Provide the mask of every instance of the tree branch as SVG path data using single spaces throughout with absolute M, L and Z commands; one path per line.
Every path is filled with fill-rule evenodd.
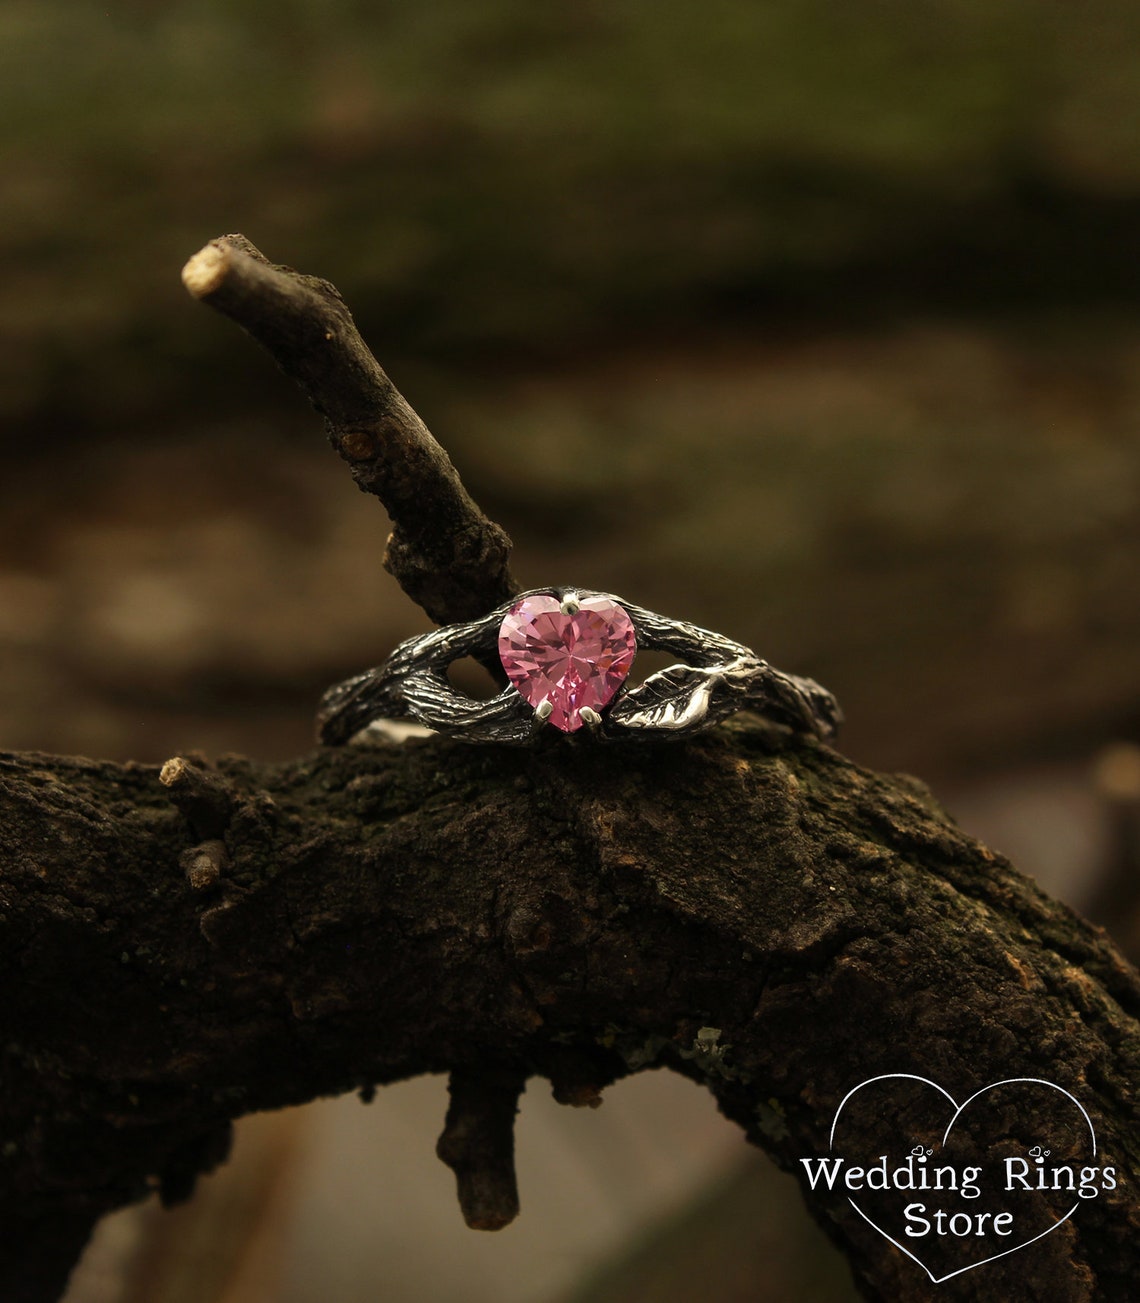
M 487 1063 L 476 1067 L 457 1067 L 451 1071 L 449 1083 L 450 1103 L 443 1132 L 437 1143 L 437 1156 L 456 1173 L 459 1203 L 466 1222 L 472 1229 L 497 1230 L 510 1223 L 518 1214 L 519 1202 L 514 1163 L 514 1123 L 519 1095 L 525 1087 L 526 1070 Z
M 508 535 L 481 512 L 464 488 L 451 461 L 369 351 L 337 289 L 327 281 L 270 263 L 243 235 L 230 235 L 212 241 L 187 262 L 182 274 L 187 291 L 238 323 L 273 356 L 282 370 L 298 383 L 316 410 L 324 417 L 331 443 L 348 464 L 358 487 L 380 499 L 394 523 L 383 563 L 407 594 L 440 625 L 478 618 L 519 591 L 507 568 L 511 544 Z
M 470 748 L 443 739 L 323 751 L 281 766 L 175 758 L 160 768 L 0 752 L 0 1051 L 0 1297 L 7 1303 L 54 1301 L 94 1219 L 155 1189 L 173 1203 L 225 1156 L 234 1117 L 430 1072 L 451 1073 L 451 1103 L 438 1152 L 455 1169 L 463 1212 L 472 1226 L 502 1226 L 517 1210 L 511 1121 L 525 1079 L 547 1077 L 560 1102 L 596 1106 L 607 1084 L 646 1067 L 668 1067 L 702 1082 L 751 1139 L 804 1181 L 801 1159 L 828 1153 L 831 1121 L 853 1085 L 884 1072 L 929 1076 L 960 1100 L 1008 1076 L 1044 1078 L 1080 1098 L 1119 1181 L 1031 1246 L 939 1287 L 939 1299 L 1126 1300 L 1140 1292 L 1134 1237 L 1140 1189 L 1140 979 L 1105 938 L 951 823 L 917 782 L 868 774 L 812 740 L 738 721 L 697 739 L 664 747 Z M 212 242 L 183 272 L 189 291 L 240 322 L 307 391 L 360 486 L 382 498 L 396 525 L 386 561 L 405 589 L 439 621 L 475 619 L 511 595 L 506 538 L 469 500 L 450 463 L 367 351 L 333 287 L 271 264 L 239 236 Z M 931 1297 L 925 1274 L 842 1199 L 807 1190 L 809 1207 L 848 1254 L 867 1297 L 907 1303 Z M 1000 1144 L 1026 1149 L 1045 1134 L 1067 1144 L 1065 1119 L 1005 1110 Z M 877 1146 L 879 1114 L 852 1109 L 849 1139 Z M 1043 1196 L 1029 1192 L 1026 1207 L 1048 1216 Z
M 1140 981 L 1105 938 L 957 829 L 914 781 L 866 774 L 819 744 L 740 724 L 671 748 L 478 749 L 437 740 L 324 752 L 278 767 L 229 760 L 218 771 L 235 796 L 224 838 L 230 868 L 212 897 L 190 889 L 178 861 L 195 839 L 155 768 L 9 754 L 0 761 L 5 1080 L 0 1224 L 72 1227 L 157 1185 L 176 1198 L 223 1154 L 230 1121 L 241 1114 L 432 1072 L 453 1072 L 452 1108 L 440 1149 L 458 1172 L 465 1213 L 478 1225 L 500 1224 L 513 1210 L 509 1123 L 523 1076 L 547 1076 L 561 1099 L 590 1104 L 608 1083 L 644 1067 L 667 1066 L 702 1081 L 751 1138 L 796 1175 L 801 1157 L 828 1153 L 828 1128 L 839 1101 L 860 1080 L 887 1071 L 931 1076 L 959 1099 L 1008 1076 L 1041 1076 L 1078 1095 L 1121 1182 L 1037 1245 L 961 1278 L 988 1298 L 1125 1299 L 1140 1285 L 1134 1238 L 1140 1163 L 1135 1084 L 1140 1077 Z M 871 1298 L 922 1299 L 924 1275 L 838 1198 L 807 1201 L 851 1258 Z M 20 1294 L 25 1248 L 7 1237 L 0 1253 L 0 1298 L 52 1299 L 53 1276 Z M 1009 1135 L 1030 1144 L 1038 1118 L 1011 1118 Z M 940 1298 L 975 1297 L 946 1285 Z

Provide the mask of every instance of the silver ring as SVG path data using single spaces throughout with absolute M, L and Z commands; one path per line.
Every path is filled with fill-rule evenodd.
M 750 710 L 792 730 L 830 739 L 843 717 L 835 696 L 812 680 L 780 672 L 741 644 L 692 624 L 666 618 L 612 595 L 569 587 L 530 589 L 476 621 L 444 627 L 402 642 L 383 664 L 329 688 L 323 695 L 317 717 L 319 740 L 326 745 L 344 745 L 378 720 L 411 718 L 432 731 L 471 743 L 525 745 L 552 728 L 602 741 L 661 741 L 684 738 L 716 724 L 740 710 Z M 455 689 L 446 674 L 452 662 L 470 655 L 491 664 L 497 656 L 510 683 L 490 700 L 476 700 Z M 686 661 L 652 674 L 639 686 L 626 686 L 625 678 L 637 649 L 669 651 Z

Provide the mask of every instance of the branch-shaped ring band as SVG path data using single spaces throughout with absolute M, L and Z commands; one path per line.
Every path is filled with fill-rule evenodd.
M 377 720 L 410 718 L 432 730 L 471 743 L 527 745 L 549 725 L 569 734 L 581 729 L 598 741 L 660 741 L 686 737 L 746 708 L 794 730 L 826 738 L 833 736 L 843 716 L 833 695 L 814 681 L 780 672 L 743 645 L 689 623 L 669 619 L 608 594 L 564 587 L 529 590 L 476 621 L 446 626 L 402 642 L 383 664 L 327 689 L 317 716 L 319 740 L 328 745 L 344 744 Z M 447 668 L 468 655 L 488 661 L 497 652 L 510 684 L 490 700 L 476 700 L 457 690 L 447 678 Z M 649 676 L 641 685 L 627 687 L 625 680 L 637 649 L 668 651 L 686 660 Z

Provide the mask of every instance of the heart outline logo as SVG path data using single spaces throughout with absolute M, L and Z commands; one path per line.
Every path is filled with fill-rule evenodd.
M 1045 1079 L 1023 1077 L 1006 1079 L 982 1087 L 959 1105 L 951 1094 L 935 1082 L 916 1074 L 904 1073 L 887 1073 L 865 1080 L 848 1092 L 836 1110 L 829 1137 L 829 1148 L 834 1151 L 835 1135 L 841 1113 L 848 1102 L 862 1089 L 877 1082 L 889 1080 L 912 1080 L 931 1087 L 945 1097 L 954 1110 L 940 1143 L 944 1147 L 955 1124 L 965 1109 L 984 1094 L 1001 1086 L 1017 1084 L 1032 1084 L 1045 1086 L 1065 1096 L 1077 1107 L 1089 1129 L 1093 1159 L 1097 1153 L 1096 1135 L 1091 1119 L 1080 1101 L 1070 1092 Z M 941 1276 L 936 1276 L 919 1257 L 885 1231 L 848 1195 L 848 1201 L 854 1210 L 876 1231 L 918 1265 L 927 1275 L 933 1284 L 939 1284 L 963 1273 L 1018 1251 L 1047 1236 L 1070 1219 L 1080 1205 L 1080 1199 L 1061 1217 L 1043 1231 L 1022 1242 Z

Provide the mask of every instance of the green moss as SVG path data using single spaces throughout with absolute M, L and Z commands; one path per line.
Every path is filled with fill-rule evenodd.
M 786 1121 L 786 1114 L 781 1104 L 774 1098 L 758 1103 L 755 1109 L 756 1124 L 759 1130 L 767 1139 L 774 1143 L 780 1143 L 789 1137 L 790 1133 Z

